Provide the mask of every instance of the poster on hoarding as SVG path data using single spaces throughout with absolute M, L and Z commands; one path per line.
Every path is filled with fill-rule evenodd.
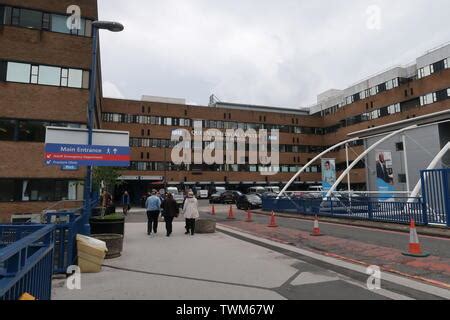
M 336 172 L 335 159 L 322 159 L 321 161 L 322 175 L 322 187 L 324 192 L 326 192 L 330 190 L 333 185 L 336 181 Z
M 394 196 L 392 192 L 395 191 L 394 184 L 394 179 L 392 155 L 392 151 L 376 151 L 376 171 L 377 179 L 376 181 L 377 189 L 380 193 L 379 194 L 379 201 L 392 201 Z

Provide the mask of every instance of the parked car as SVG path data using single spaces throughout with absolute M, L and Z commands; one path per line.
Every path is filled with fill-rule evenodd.
M 221 191 L 219 191 L 212 194 L 210 198 L 209 203 L 213 204 L 216 203 L 220 203 L 221 199 L 221 194 L 225 192 L 225 190 Z
M 172 194 L 174 199 L 180 207 L 183 206 L 185 198 L 183 193 L 178 191 L 178 188 L 174 187 L 168 187 L 167 190 L 167 192 Z
M 242 195 L 237 199 L 236 204 L 238 209 L 246 210 L 253 209 L 258 209 L 262 207 L 262 201 L 260 197 L 255 194 L 250 194 L 246 195 Z
M 236 203 L 237 199 L 244 194 L 238 191 L 227 191 L 223 193 L 222 192 L 220 203 L 227 204 L 232 204 Z

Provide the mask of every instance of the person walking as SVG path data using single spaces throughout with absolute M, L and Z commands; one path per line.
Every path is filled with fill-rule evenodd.
M 130 209 L 130 196 L 128 192 L 129 191 L 125 191 L 122 196 L 122 200 L 123 212 L 126 217 Z
M 160 211 L 161 205 L 161 201 L 157 194 L 157 190 L 153 190 L 151 195 L 146 201 L 146 206 L 148 222 L 147 227 L 147 234 L 151 236 L 152 230 L 156 235 L 157 233 L 158 226 L 158 222 Z
M 182 211 L 186 220 L 186 235 L 190 234 L 193 235 L 195 234 L 195 223 L 197 218 L 199 218 L 198 204 L 197 200 L 194 196 L 194 193 L 190 190 L 186 199 L 183 206 L 183 211 Z
M 113 203 L 113 199 L 111 194 L 105 189 L 104 189 L 102 193 L 101 199 L 102 215 L 103 216 L 108 215 L 112 213 L 114 213 Z
M 179 213 L 179 208 L 177 203 L 174 199 L 172 194 L 169 192 L 166 196 L 164 201 L 162 202 L 161 207 L 163 210 L 163 215 L 166 225 L 167 237 L 171 236 L 173 230 L 172 225 L 174 218 L 178 217 Z

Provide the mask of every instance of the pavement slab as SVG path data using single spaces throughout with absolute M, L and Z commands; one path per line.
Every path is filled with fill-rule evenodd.
M 118 299 L 133 300 L 164 300 L 168 299 L 183 300 L 272 300 L 297 299 L 387 299 L 385 295 L 366 289 L 364 283 L 356 284 L 347 277 L 301 260 L 293 258 L 276 251 L 221 233 L 194 236 L 184 235 L 184 222 L 175 222 L 173 237 L 166 237 L 162 228 L 158 234 L 150 237 L 146 234 L 146 223 L 126 223 L 123 255 L 119 258 L 105 261 L 102 272 L 94 274 L 81 274 L 81 290 L 68 290 L 64 279 L 55 279 L 53 285 L 53 299 L 58 300 L 114 300 Z

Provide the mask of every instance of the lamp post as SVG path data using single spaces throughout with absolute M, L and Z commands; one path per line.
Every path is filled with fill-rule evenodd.
M 107 30 L 113 32 L 121 32 L 124 28 L 122 24 L 116 22 L 102 21 L 96 21 L 92 23 L 92 32 L 93 36 L 92 45 L 92 58 L 90 80 L 90 87 L 88 106 L 88 145 L 92 145 L 93 141 L 94 113 L 95 109 L 97 73 L 98 36 L 100 30 Z M 92 176 L 93 170 L 92 166 L 88 166 L 85 180 L 84 197 L 83 225 L 81 233 L 85 235 L 90 235 L 90 225 L 89 220 L 91 215 L 92 189 Z

